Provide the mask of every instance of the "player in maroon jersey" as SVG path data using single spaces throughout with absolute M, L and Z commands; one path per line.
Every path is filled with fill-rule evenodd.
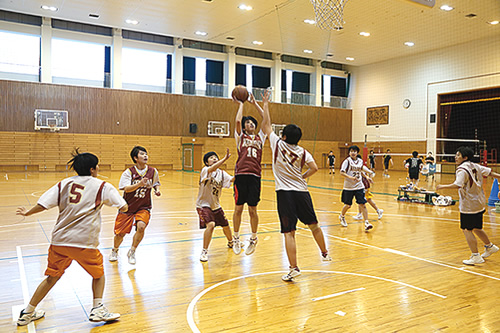
M 118 249 L 122 242 L 125 235 L 131 232 L 133 226 L 135 225 L 136 231 L 133 237 L 133 243 L 127 255 L 129 264 L 136 264 L 135 251 L 143 238 L 145 229 L 149 223 L 152 205 L 151 194 L 151 189 L 154 189 L 155 195 L 160 197 L 161 193 L 159 187 L 160 185 L 158 171 L 154 168 L 147 165 L 148 157 L 146 149 L 140 146 L 135 146 L 131 151 L 130 155 L 135 164 L 123 172 L 119 184 L 119 189 L 124 191 L 124 197 L 130 209 L 125 213 L 119 213 L 116 218 L 114 232 L 114 246 L 109 257 L 109 261 L 118 261 Z
M 235 136 L 238 153 L 238 158 L 236 162 L 234 187 L 235 207 L 233 215 L 233 225 L 234 229 L 233 244 L 233 250 L 235 254 L 241 253 L 242 244 L 239 239 L 239 234 L 243 209 L 246 202 L 250 218 L 251 229 L 252 233 L 245 253 L 248 255 L 254 253 L 257 242 L 258 217 L 257 210 L 257 205 L 260 200 L 261 184 L 261 168 L 262 150 L 267 136 L 261 130 L 256 134 L 256 130 L 258 123 L 254 117 L 250 116 L 243 117 L 243 107 L 244 103 L 235 100 L 239 105 L 235 121 Z M 259 114 L 263 117 L 263 110 L 256 101 L 252 93 L 250 95 L 250 103 L 254 105 Z

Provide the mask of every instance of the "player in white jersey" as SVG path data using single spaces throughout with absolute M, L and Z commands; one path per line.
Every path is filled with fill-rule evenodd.
M 297 145 L 302 135 L 301 129 L 297 125 L 290 124 L 284 127 L 281 139 L 273 132 L 269 112 L 269 104 L 270 90 L 263 95 L 264 109 L 264 117 L 262 127 L 263 131 L 269 137 L 273 158 L 273 169 L 277 199 L 278 214 L 280 219 L 281 231 L 284 235 L 286 250 L 290 265 L 290 272 L 282 276 L 283 281 L 290 281 L 301 274 L 297 262 L 295 235 L 297 220 L 298 219 L 308 226 L 312 232 L 314 238 L 321 251 L 321 257 L 323 261 L 331 261 L 325 242 L 324 236 L 317 219 L 309 191 L 308 191 L 306 179 L 317 172 L 318 168 L 311 154 L 301 147 Z M 307 170 L 303 173 L 305 166 Z
M 221 226 L 225 235 L 228 240 L 228 248 L 233 246 L 231 230 L 219 201 L 222 192 L 222 188 L 229 188 L 234 178 L 226 172 L 218 168 L 231 156 L 228 148 L 226 154 L 220 161 L 215 152 L 209 152 L 204 155 L 203 161 L 205 165 L 200 173 L 199 192 L 196 204 L 196 208 L 199 218 L 200 229 L 205 229 L 203 240 L 203 248 L 200 257 L 200 261 L 204 262 L 208 261 L 208 250 L 212 237 L 215 226 Z
M 99 170 L 97 157 L 89 153 L 80 153 L 76 151 L 69 163 L 71 168 L 77 172 L 78 176 L 67 178 L 55 185 L 42 195 L 35 206 L 28 210 L 22 206 L 17 209 L 17 215 L 28 216 L 55 207 L 59 207 L 59 215 L 53 230 L 51 244 L 49 248 L 47 268 L 45 272 L 47 278 L 39 285 L 26 308 L 22 310 L 17 323 L 21 327 L 45 316 L 45 311 L 35 309 L 68 268 L 74 259 L 92 276 L 93 306 L 89 316 L 89 321 L 113 321 L 119 318 L 120 314 L 108 312 L 102 301 L 105 282 L 102 253 L 97 249 L 99 242 L 99 235 L 101 227 L 101 209 L 103 204 L 117 208 L 121 211 L 127 211 L 127 204 L 120 194 L 112 185 L 96 178 Z
M 362 174 L 364 165 L 363 160 L 358 158 L 359 147 L 355 145 L 350 147 L 349 148 L 349 156 L 343 162 L 340 169 L 340 174 L 345 178 L 341 199 L 344 204 L 339 219 L 342 226 L 347 228 L 347 223 L 345 219 L 345 215 L 352 205 L 353 198 L 355 197 L 359 209 L 363 216 L 365 228 L 365 232 L 373 228 L 373 227 L 368 220 L 368 214 L 366 206 L 365 187 L 362 181 Z
M 493 172 L 490 168 L 471 162 L 474 156 L 474 151 L 468 147 L 458 147 L 455 157 L 456 167 L 456 179 L 453 184 L 443 185 L 437 185 L 436 190 L 447 189 L 459 189 L 460 227 L 463 231 L 467 242 L 472 254 L 470 259 L 463 260 L 463 264 L 470 265 L 478 264 L 484 262 L 484 258 L 488 257 L 499 250 L 497 246 L 490 242 L 489 238 L 482 228 L 483 226 L 483 215 L 485 211 L 486 199 L 482 187 L 483 177 L 491 176 L 500 179 L 500 174 Z M 485 252 L 480 255 L 478 249 L 475 235 L 477 235 L 485 245 Z

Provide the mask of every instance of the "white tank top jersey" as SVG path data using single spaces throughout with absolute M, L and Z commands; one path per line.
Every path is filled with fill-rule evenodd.
M 282 140 L 272 131 L 269 138 L 273 159 L 273 170 L 275 181 L 275 191 L 281 190 L 305 192 L 308 192 L 306 180 L 302 176 L 304 165 L 315 161 L 312 155 L 303 148 L 297 145 L 291 145 Z
M 65 246 L 96 249 L 99 244 L 99 237 L 101 226 L 101 209 L 103 204 L 108 206 L 120 208 L 126 205 L 126 201 L 122 197 L 116 188 L 110 184 L 91 176 L 75 176 L 65 179 L 55 185 L 47 191 L 39 198 L 38 204 L 47 209 L 59 206 L 59 216 L 52 232 L 52 237 L 51 244 L 59 246 Z
M 456 170 L 456 181 L 452 184 L 459 185 L 459 209 L 461 213 L 471 214 L 478 213 L 485 210 L 486 202 L 486 198 L 482 188 L 483 178 L 489 176 L 491 172 L 491 168 L 485 167 L 475 163 L 467 161 L 465 161 L 458 166 Z
M 356 178 L 356 180 L 352 180 L 347 178 L 344 179 L 344 183 L 343 190 L 357 190 L 366 188 L 363 185 L 361 173 L 364 165 L 363 160 L 358 158 L 354 161 L 351 157 L 347 157 L 343 162 L 340 170 L 348 175 Z
M 210 174 L 208 174 L 208 167 L 205 166 L 200 173 L 199 190 L 198 197 L 196 203 L 197 208 L 207 207 L 213 210 L 219 209 L 221 207 L 219 201 L 222 192 L 222 188 L 229 188 L 231 185 L 231 180 L 234 178 L 226 172 L 222 170 L 218 169 L 214 171 Z

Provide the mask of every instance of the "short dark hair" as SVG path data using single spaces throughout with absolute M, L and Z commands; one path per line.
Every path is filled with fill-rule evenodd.
M 77 150 L 80 148 L 76 148 L 72 154 L 71 154 L 73 158 L 68 162 L 70 169 L 72 169 L 80 176 L 91 176 L 91 168 L 96 169 L 99 162 L 99 160 L 97 156 L 91 153 L 81 153 Z
M 248 121 L 252 121 L 257 129 L 258 124 L 257 120 L 254 117 L 250 116 L 244 116 L 242 119 L 241 123 L 242 129 L 243 131 L 245 128 L 245 123 Z
M 214 155 L 218 157 L 217 153 L 213 152 L 215 151 L 211 151 L 209 152 L 208 152 L 204 155 L 203 160 L 204 164 L 207 166 L 208 159 L 212 156 Z
M 351 152 L 349 151 L 353 150 L 359 153 L 360 149 L 357 145 L 353 145 L 348 148 L 348 152 Z
M 286 139 L 284 139 L 285 142 L 289 144 L 297 144 L 301 138 L 302 136 L 302 132 L 299 126 L 298 126 L 294 124 L 290 124 L 286 125 L 282 132 L 282 136 L 286 136 Z
M 467 160 L 472 161 L 474 157 L 474 152 L 472 148 L 466 146 L 462 146 L 457 149 L 457 151 L 458 153 L 459 151 L 463 158 L 467 157 Z
M 136 163 L 136 162 L 135 158 L 138 157 L 139 151 L 142 151 L 146 153 L 147 155 L 147 151 L 144 147 L 140 146 L 135 146 L 132 150 L 130 154 L 131 157 L 134 163 Z
M 387 149 L 386 152 L 390 152 L 390 149 Z
M 413 151 L 412 154 L 413 157 L 417 157 L 418 156 L 418 152 L 417 151 Z

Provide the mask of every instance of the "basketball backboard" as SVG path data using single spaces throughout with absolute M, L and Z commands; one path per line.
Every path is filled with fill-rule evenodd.
M 272 124 L 272 129 L 274 133 L 280 137 L 281 137 L 283 129 L 284 129 L 286 125 L 282 124 Z
M 209 121 L 208 124 L 208 135 L 211 136 L 218 136 L 220 137 L 229 136 L 229 131 L 230 123 L 228 122 L 213 121 Z
M 68 111 L 58 110 L 50 110 L 36 109 L 34 112 L 35 123 L 34 128 L 35 130 L 48 129 L 52 131 L 57 131 L 61 129 L 68 129 L 69 127 L 68 115 Z

